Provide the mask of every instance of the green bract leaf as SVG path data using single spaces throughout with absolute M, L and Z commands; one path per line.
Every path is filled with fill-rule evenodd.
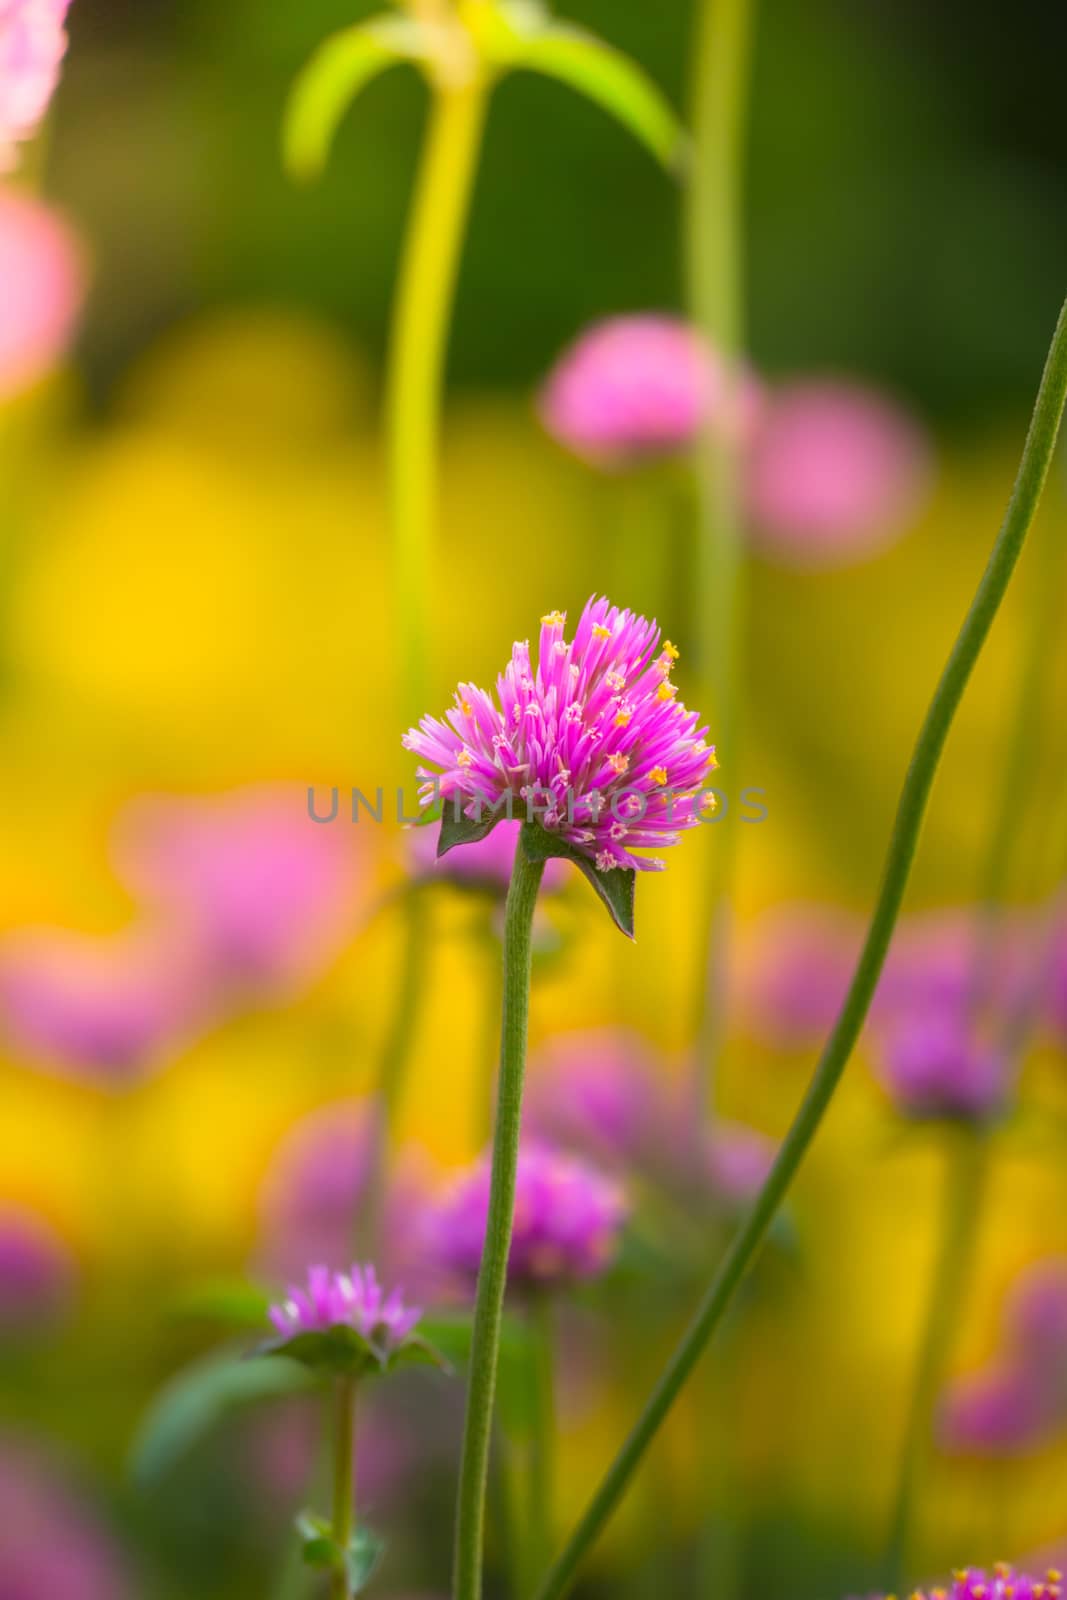
M 304 1392 L 314 1386 L 314 1379 L 301 1367 L 287 1360 L 274 1363 L 250 1363 L 243 1354 L 215 1354 L 180 1373 L 167 1384 L 152 1403 L 139 1428 L 131 1456 L 131 1472 L 137 1482 L 145 1487 L 156 1483 L 197 1441 L 206 1435 L 232 1411 L 262 1401 Z
M 283 124 L 283 150 L 285 167 L 294 178 L 306 180 L 319 176 L 324 167 L 340 121 L 357 94 L 380 73 L 401 62 L 420 59 L 425 54 L 417 25 L 402 18 L 384 15 L 332 35 L 323 42 L 296 79 L 287 104 Z
M 506 812 L 503 806 L 497 811 L 484 804 L 479 815 L 474 819 L 468 818 L 461 809 L 458 814 L 454 800 L 448 799 L 443 806 L 440 833 L 436 853 L 438 858 L 442 857 L 455 847 L 478 842 L 486 837 L 500 821 L 506 820 Z M 516 818 L 525 813 L 522 805 L 514 805 L 512 815 Z
M 389 1372 L 408 1365 L 431 1364 L 449 1371 L 449 1362 L 419 1334 L 411 1334 L 398 1346 L 391 1349 L 378 1346 L 347 1324 L 338 1324 L 324 1330 L 300 1332 L 287 1339 L 274 1339 L 260 1346 L 257 1355 L 283 1358 L 322 1376 L 358 1377 Z
M 332 1535 L 332 1527 L 328 1520 L 305 1509 L 299 1513 L 296 1519 L 296 1525 L 301 1544 L 302 1559 L 306 1565 L 318 1568 L 333 1569 L 340 1564 L 341 1552 Z
M 517 34 L 510 55 L 510 65 L 535 71 L 558 80 L 600 106 L 633 133 L 666 168 L 677 169 L 681 166 L 686 146 L 685 133 L 669 102 L 649 76 L 631 58 L 584 30 L 564 24 L 553 24 Z
M 385 1542 L 371 1530 L 361 1526 L 354 1534 L 347 1553 L 348 1582 L 351 1593 L 357 1596 L 367 1585 L 374 1574 L 384 1554 Z
M 530 861 L 545 861 L 556 858 L 568 860 L 577 866 L 591 884 L 617 927 L 629 938 L 634 939 L 634 906 L 636 873 L 634 869 L 618 867 L 604 872 L 590 858 L 557 836 L 538 826 L 527 825 L 521 832 L 521 845 Z

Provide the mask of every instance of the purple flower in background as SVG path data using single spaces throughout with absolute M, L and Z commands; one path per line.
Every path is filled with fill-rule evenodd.
M 1067 1395 L 1067 1257 L 1053 1257 L 1036 1262 L 1024 1271 L 1017 1280 L 1010 1296 L 1006 1313 L 1007 1336 L 1023 1363 L 1043 1374 Z
M 1061 1573 L 1052 1569 L 1042 1578 L 1033 1577 L 1023 1572 L 1017 1572 L 1005 1563 L 999 1563 L 990 1571 L 978 1568 L 958 1569 L 946 1585 L 928 1590 L 914 1590 L 911 1600 L 1060 1600 Z
M 421 1309 L 406 1307 L 400 1289 L 393 1289 L 387 1296 L 379 1284 L 373 1265 L 353 1266 L 349 1272 L 333 1272 L 321 1265 L 309 1269 L 306 1287 L 291 1286 L 285 1299 L 270 1308 L 269 1318 L 279 1337 L 286 1340 L 303 1333 L 322 1332 L 338 1326 L 353 1328 L 367 1342 L 386 1352 L 396 1350 L 407 1338 L 421 1317 Z
M 670 674 L 678 652 L 668 640 L 660 650 L 657 625 L 599 599 L 586 604 L 571 643 L 564 638 L 565 615 L 556 611 L 542 618 L 538 667 L 532 668 L 528 643 L 516 643 L 508 667 L 497 683 L 499 702 L 473 684 L 461 684 L 445 721 L 428 716 L 404 737 L 404 746 L 422 758 L 420 801 L 460 796 L 470 817 L 508 800 L 529 804 L 544 827 L 596 862 L 600 871 L 623 867 L 657 871 L 664 863 L 632 852 L 675 844 L 680 830 L 696 825 L 714 797 L 700 793 L 716 759 L 696 716 L 678 702 Z
M 1003 1109 L 1008 1091 L 1008 1070 L 1002 1055 L 975 1037 L 973 1028 L 964 1020 L 945 1010 L 920 1014 L 902 1021 L 884 1045 L 878 1075 L 899 1111 L 908 1116 L 983 1121 L 995 1116 Z
M 871 554 L 901 532 L 916 517 L 930 478 L 931 455 L 926 438 L 916 423 L 882 395 L 855 384 L 820 380 L 792 383 L 773 394 L 764 411 L 747 462 L 747 501 L 757 544 L 777 558 L 805 568 L 841 564 Z
M 18 144 L 32 138 L 45 115 L 56 86 L 67 45 L 65 26 L 70 0 L 0 0 L 0 170 L 9 170 L 15 163 Z
M 60 1315 L 70 1303 L 74 1277 L 74 1266 L 70 1251 L 44 1220 L 27 1209 L 0 1203 L 0 1335 L 36 1329 Z
M 463 885 L 485 887 L 505 894 L 510 881 L 521 821 L 505 821 L 498 824 L 484 839 L 455 848 L 442 858 L 436 856 L 440 827 L 435 824 L 408 829 L 412 866 L 416 876 L 448 880 Z M 546 863 L 542 883 L 543 892 L 554 892 L 564 887 L 569 869 L 566 861 L 557 858 Z
M 750 1033 L 774 1047 L 806 1048 L 820 1043 L 835 1020 L 850 980 L 859 948 L 859 930 L 855 917 L 834 908 L 815 904 L 800 903 L 777 906 L 765 911 L 746 935 L 744 959 L 739 979 L 739 1008 Z
M 0 305 L 0 404 L 29 388 L 57 365 L 71 342 L 84 298 L 85 278 L 82 251 L 72 231 L 58 214 L 27 195 L 0 186 L 0 282 L 4 287 Z M 0 67 L 0 96 L 4 92 Z
M 762 402 L 762 392 L 752 376 L 744 375 L 734 400 L 735 418 L 732 423 L 727 408 L 731 403 L 723 365 L 692 327 L 678 318 L 655 313 L 615 317 L 592 326 L 563 354 L 544 385 L 538 406 L 546 429 L 564 446 L 597 466 L 617 466 L 639 458 L 677 453 L 694 444 L 704 427 L 716 427 L 742 440 L 751 433 Z
M 509 1283 L 518 1287 L 545 1286 L 594 1277 L 607 1268 L 615 1255 L 628 1208 L 621 1187 L 575 1157 L 568 1156 L 539 1143 L 526 1144 L 519 1153 L 513 1233 L 509 1261 Z M 490 1183 L 490 1161 L 485 1157 L 470 1171 L 462 1175 L 443 1199 L 429 1226 L 429 1246 L 445 1270 L 472 1285 L 477 1278 L 486 1228 Z
M 261 1214 L 266 1269 L 282 1281 L 301 1273 L 308 1261 L 321 1261 L 338 1270 L 348 1263 L 369 1180 L 374 1114 L 373 1103 L 351 1100 L 326 1105 L 305 1116 L 290 1129 L 276 1152 L 264 1189 Z M 409 1284 L 416 1278 L 415 1241 L 425 1198 L 425 1179 L 415 1152 L 403 1152 L 392 1163 L 384 1203 L 381 1249 L 383 1261 L 391 1275 L 402 1275 Z
M 0 1434 L 0 1595 L 5 1600 L 127 1600 L 134 1592 L 122 1554 L 87 1499 L 70 1480 L 47 1461 L 40 1450 L 21 1439 Z
M 302 1398 L 271 1407 L 268 1412 L 250 1417 L 240 1433 L 242 1469 L 257 1487 L 257 1505 L 267 1519 L 292 1517 L 306 1495 L 321 1437 L 320 1405 Z M 355 1452 L 355 1503 L 365 1515 L 368 1509 L 377 1510 L 402 1488 L 413 1463 L 413 1444 L 399 1420 L 384 1413 L 376 1391 L 370 1390 L 360 1400 L 359 1445 Z
M 305 792 L 285 787 L 255 787 L 212 798 L 147 796 L 133 802 L 119 824 L 115 852 L 118 873 L 127 887 L 176 928 L 183 929 L 221 984 L 238 990 L 287 996 L 313 981 L 334 958 L 355 930 L 358 878 L 349 837 L 343 831 L 315 823 L 307 814 Z
M 57 929 L 40 929 L 11 934 L 0 949 L 0 1028 L 14 1051 L 59 1073 L 118 1087 L 161 1065 L 184 1041 L 207 1008 L 198 977 L 171 942 L 135 929 L 116 935 L 94 937 Z
M 744 1208 L 754 1199 L 764 1184 L 777 1153 L 777 1144 L 765 1135 L 743 1124 L 718 1119 L 703 1139 L 703 1153 L 705 1174 L 714 1197 L 731 1209 Z
M 636 1036 L 621 1030 L 605 1029 L 559 1035 L 540 1047 L 530 1064 L 526 1124 L 534 1136 L 609 1164 L 640 1162 L 659 1154 L 666 1129 L 662 1075 L 652 1051 Z
M 950 1454 L 995 1457 L 1025 1453 L 1041 1443 L 1055 1422 L 1053 1412 L 1039 1383 L 1012 1361 L 1005 1361 L 956 1379 L 947 1387 L 939 1407 L 938 1436 L 942 1448 Z

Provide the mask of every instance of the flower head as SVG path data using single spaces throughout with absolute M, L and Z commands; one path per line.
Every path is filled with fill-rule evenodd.
M 1022 1273 L 1014 1285 L 1006 1311 L 1007 1334 L 1027 1367 L 1051 1377 L 1067 1398 L 1067 1257 L 1057 1256 L 1035 1262 Z
M 1012 1360 L 999 1360 L 982 1369 L 954 1379 L 945 1390 L 938 1409 L 938 1439 L 943 1450 L 952 1455 L 996 1458 L 1021 1454 L 1037 1447 L 1056 1426 L 1055 1410 L 1039 1382 Z
M 661 1115 L 662 1091 L 657 1085 L 656 1063 L 651 1051 L 636 1037 L 621 1030 L 604 1029 L 564 1034 L 549 1040 L 531 1062 L 526 1120 L 532 1134 L 603 1163 L 640 1162 L 658 1153 L 666 1119 Z
M 717 1119 L 703 1142 L 705 1173 L 713 1198 L 730 1209 L 746 1206 L 755 1198 L 767 1179 L 777 1151 L 775 1142 L 757 1130 L 740 1123 Z
M 565 639 L 565 615 L 555 611 L 542 618 L 537 667 L 532 667 L 528 643 L 516 643 L 507 669 L 497 680 L 497 698 L 471 684 L 461 684 L 445 721 L 428 716 L 405 736 L 404 746 L 422 758 L 420 800 L 428 805 L 438 793 L 472 819 L 511 802 L 604 871 L 617 868 L 658 869 L 664 864 L 633 853 L 676 843 L 678 832 L 701 820 L 701 788 L 716 759 L 697 717 L 680 703 L 670 676 L 678 651 L 668 642 L 661 647 L 657 625 L 597 598 L 585 606 L 571 642 Z
M 18 1332 L 52 1320 L 68 1304 L 74 1273 L 73 1263 L 69 1251 L 41 1218 L 19 1207 L 2 1205 L 0 1209 L 0 1335 L 12 1331 Z
M 826 566 L 854 560 L 875 550 L 904 529 L 917 512 L 929 478 L 930 454 L 924 435 L 915 423 L 882 395 L 857 385 L 825 381 L 805 381 L 785 386 L 769 402 L 758 427 L 746 469 L 748 502 L 758 544 L 776 556 L 799 566 Z
M 56 86 L 67 45 L 65 23 L 70 0 L 0 0 L 0 171 L 14 166 L 17 145 L 33 136 L 45 114 Z
M 509 1282 L 525 1287 L 592 1278 L 606 1269 L 615 1253 L 628 1209 L 621 1188 L 587 1164 L 536 1142 L 521 1148 L 518 1165 L 513 1230 L 509 1262 Z M 487 1157 L 458 1179 L 431 1222 L 431 1242 L 445 1269 L 471 1284 L 476 1278 L 482 1254 L 489 1205 L 490 1165 Z
M 927 1591 L 917 1590 L 912 1593 L 912 1600 L 1060 1600 L 1062 1577 L 1058 1570 L 1051 1569 L 1041 1579 L 1015 1570 L 1004 1563 L 999 1563 L 990 1571 L 978 1568 L 958 1569 L 947 1584 Z
M 356 869 L 344 833 L 309 818 L 303 792 L 279 786 L 240 790 L 215 799 L 144 796 L 130 805 L 118 828 L 115 847 L 117 871 L 129 889 L 174 926 L 185 931 L 223 987 L 286 994 L 314 980 L 343 945 L 355 925 Z
M 0 304 L 0 403 L 23 391 L 47 374 L 63 356 L 73 335 L 84 294 L 84 274 L 81 249 L 69 226 L 53 211 L 27 195 L 4 186 L 0 190 L 0 282 L 5 287 Z
M 881 1080 L 900 1110 L 908 1116 L 957 1118 L 976 1122 L 995 1116 L 1005 1103 L 1008 1084 L 1007 1066 L 1001 1055 L 975 1037 L 974 1030 L 965 1019 L 943 1009 L 902 1020 L 886 1044 L 880 1070 Z
M 300 1334 L 326 1332 L 336 1327 L 351 1328 L 370 1344 L 388 1354 L 401 1347 L 421 1317 L 421 1309 L 405 1307 L 400 1289 L 395 1289 L 386 1297 L 372 1265 L 356 1266 L 349 1272 L 332 1272 L 324 1266 L 311 1267 L 305 1287 L 290 1287 L 286 1299 L 270 1308 L 269 1317 L 280 1339 L 288 1340 Z
M 661 314 L 643 314 L 610 318 L 591 327 L 565 352 L 545 383 L 540 399 L 540 412 L 548 432 L 576 454 L 598 465 L 612 466 L 640 457 L 676 453 L 691 445 L 708 424 L 726 426 L 729 401 L 723 366 L 691 326 L 679 319 Z M 761 398 L 753 379 L 744 380 L 736 406 L 738 430 L 749 430 Z

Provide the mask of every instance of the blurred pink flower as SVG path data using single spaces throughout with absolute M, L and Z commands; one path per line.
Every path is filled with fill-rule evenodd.
M 440 829 L 438 825 L 412 827 L 407 833 L 413 870 L 416 876 L 438 878 L 469 886 L 482 886 L 504 894 L 509 885 L 521 821 L 500 822 L 483 840 L 452 849 L 444 858 L 437 859 L 436 850 Z M 546 863 L 542 884 L 542 892 L 555 892 L 564 886 L 570 867 L 565 860 L 557 858 Z
M 126 1600 L 135 1593 L 121 1551 L 96 1514 L 94 1508 L 72 1481 L 48 1462 L 40 1450 L 21 1439 L 0 1434 L 0 1595 L 5 1600 Z
M 511 1287 L 547 1286 L 596 1277 L 612 1263 L 629 1209 L 620 1186 L 577 1158 L 533 1141 L 520 1149 L 508 1280 Z M 487 1156 L 455 1180 L 428 1221 L 428 1247 L 443 1269 L 473 1287 L 479 1270 L 487 1220 L 491 1164 Z
M 1014 1362 L 1001 1362 L 952 1382 L 947 1388 L 939 1408 L 938 1435 L 942 1448 L 950 1454 L 996 1457 L 1024 1453 L 1039 1446 L 1056 1425 L 1056 1412 L 1040 1384 Z
M 741 1123 L 717 1119 L 703 1139 L 705 1173 L 714 1198 L 730 1209 L 742 1208 L 754 1200 L 766 1180 L 777 1153 L 776 1142 L 758 1131 Z
M 290 1517 L 302 1503 L 314 1468 L 322 1431 L 321 1408 L 316 1402 L 297 1399 L 271 1408 L 268 1412 L 250 1418 L 241 1430 L 240 1441 L 248 1472 L 262 1493 L 257 1502 L 265 1500 L 264 1513 L 270 1517 Z M 395 1419 L 386 1416 L 373 1388 L 368 1387 L 360 1399 L 357 1449 L 355 1453 L 355 1502 L 362 1514 L 379 1510 L 401 1487 L 413 1461 L 413 1446 Z
M 943 1008 L 923 1011 L 900 1020 L 879 1052 L 878 1076 L 899 1111 L 908 1117 L 957 1119 L 978 1122 L 994 1117 L 1003 1110 L 1009 1093 L 1008 1065 L 999 1053 L 981 1041 L 966 1018 Z
M 358 1264 L 345 1271 L 331 1271 L 323 1265 L 310 1266 L 303 1284 L 289 1286 L 284 1299 L 270 1306 L 269 1319 L 279 1339 L 289 1340 L 300 1334 L 322 1332 L 335 1327 L 352 1328 L 368 1342 L 384 1352 L 392 1352 L 404 1344 L 422 1315 L 421 1308 L 407 1306 L 399 1288 L 392 1288 L 387 1295 L 379 1283 L 373 1264 Z
M 0 328 L 0 404 L 31 386 L 57 365 L 71 342 L 82 305 L 85 284 L 82 249 L 63 218 L 39 202 L 8 187 L 0 186 Z M 3 75 L 0 67 L 0 95 Z
M 774 906 L 763 913 L 746 933 L 738 983 L 739 1010 L 747 1030 L 756 1038 L 775 1048 L 808 1048 L 822 1041 L 834 1021 L 849 984 L 859 947 L 860 929 L 854 916 L 832 907 L 801 902 Z
M 355 931 L 359 901 L 359 875 L 348 831 L 314 822 L 307 813 L 305 791 L 286 787 L 254 787 L 214 797 L 145 796 L 131 803 L 118 826 L 115 847 L 116 868 L 124 884 L 162 919 L 186 936 L 221 989 L 243 996 L 287 998 L 314 981 L 334 959 Z
M 667 1087 L 653 1051 L 636 1036 L 621 1030 L 604 1029 L 558 1035 L 544 1043 L 530 1060 L 525 1123 L 532 1135 L 607 1164 L 638 1162 L 660 1155 L 668 1122 L 664 1110 Z
M 206 1000 L 197 975 L 171 942 L 136 927 L 114 935 L 92 936 L 59 929 L 33 929 L 10 934 L 0 948 L 0 1029 L 13 1051 L 59 1073 L 117 1088 L 159 1066 L 184 1043 L 206 1012 Z
M 1007 1337 L 1022 1362 L 1030 1368 L 1046 1375 L 1067 1396 L 1067 1257 L 1057 1256 L 1035 1262 L 1018 1277 L 1009 1296 L 1005 1317 Z
M 66 1309 L 70 1302 L 75 1272 L 73 1259 L 67 1246 L 42 1218 L 21 1207 L 0 1203 L 0 1335 L 37 1329 L 43 1323 L 51 1322 Z
M 0 170 L 9 170 L 15 163 L 17 144 L 33 137 L 46 112 L 57 83 L 67 44 L 65 25 L 70 0 L 0 0 Z
M 546 429 L 563 445 L 597 466 L 617 466 L 639 457 L 678 453 L 694 443 L 705 426 L 726 426 L 727 389 L 722 365 L 688 323 L 667 314 L 645 313 L 607 319 L 588 328 L 560 358 L 543 387 L 538 407 Z M 761 403 L 761 392 L 754 379 L 747 377 L 741 383 L 735 432 L 746 435 L 751 431 Z
M 776 558 L 799 567 L 830 566 L 864 558 L 904 531 L 917 514 L 931 475 L 931 451 L 925 436 L 915 422 L 881 394 L 855 384 L 826 380 L 793 382 L 772 394 L 755 435 L 747 465 L 747 498 L 755 543 Z
M 350 1099 L 318 1108 L 296 1123 L 279 1146 L 265 1184 L 261 1206 L 264 1267 L 277 1282 L 301 1273 L 309 1261 L 323 1261 L 337 1270 L 349 1262 L 370 1174 L 373 1103 Z M 417 1243 L 428 1184 L 416 1151 L 404 1151 L 390 1162 L 384 1205 L 380 1259 L 388 1274 L 421 1292 L 421 1262 Z

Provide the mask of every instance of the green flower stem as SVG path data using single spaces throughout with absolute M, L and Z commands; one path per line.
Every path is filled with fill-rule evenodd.
M 893 1505 L 887 1562 L 889 1592 L 897 1592 L 906 1572 L 912 1532 L 928 1454 L 934 1414 L 961 1321 L 964 1299 L 972 1274 L 990 1165 L 990 1136 L 987 1130 L 958 1128 L 946 1151 L 946 1161 L 941 1244 L 919 1348 L 912 1394 L 905 1425 L 900 1472 Z
M 527 1549 L 530 1556 L 524 1593 L 531 1594 L 535 1588 L 543 1553 L 551 1549 L 554 1491 L 555 1396 L 553 1310 L 549 1295 L 538 1291 L 529 1306 L 528 1319 L 532 1413 L 527 1530 Z
M 359 1254 L 376 1257 L 382 1229 L 390 1143 L 420 1017 L 421 1004 L 427 992 L 427 967 L 431 941 L 428 930 L 429 912 L 424 891 L 414 887 L 405 895 L 402 962 L 379 1066 L 370 1133 L 365 1199 L 354 1225 Z
M 352 1540 L 354 1525 L 355 1383 L 351 1378 L 337 1380 L 333 1395 L 334 1417 L 334 1488 L 332 1529 L 333 1539 L 345 1558 L 332 1576 L 332 1600 L 349 1600 L 351 1590 L 348 1576 L 347 1553 Z
M 695 152 L 687 213 L 689 298 L 694 321 L 720 355 L 726 368 L 728 414 L 734 407 L 741 382 L 744 346 L 742 189 L 755 0 L 704 0 L 698 18 L 692 93 Z M 699 493 L 696 600 L 702 700 L 714 717 L 716 742 L 736 779 L 743 734 L 740 699 L 741 655 L 744 632 L 745 547 L 740 511 L 736 447 L 720 426 L 700 439 L 695 460 Z M 704 844 L 707 862 L 695 980 L 695 1045 L 693 1087 L 697 1113 L 709 1111 L 722 1047 L 727 954 L 730 935 L 729 904 L 736 863 L 736 827 L 732 821 Z
M 399 660 L 402 664 L 403 717 L 414 723 L 423 713 L 427 697 L 429 614 L 441 404 L 451 310 L 485 118 L 487 89 L 477 63 L 472 61 L 465 81 L 435 83 L 426 139 L 400 271 L 391 338 L 386 403 L 386 423 Z
M 540 1588 L 537 1600 L 556 1600 L 564 1594 L 606 1523 L 741 1284 L 818 1130 L 854 1048 L 876 988 L 904 896 L 933 782 L 953 719 L 1009 583 L 1038 504 L 1052 458 L 1067 393 L 1067 303 L 1057 323 L 1010 504 L 983 576 L 935 691 L 905 777 L 876 904 L 851 984 L 798 1114 L 784 1140 L 765 1185 L 723 1259 L 704 1298 L 642 1412 L 569 1541 Z
M 528 861 L 521 836 L 518 842 L 505 911 L 504 954 L 504 991 L 500 1070 L 486 1235 L 479 1275 L 473 1327 L 468 1394 L 458 1496 L 453 1594 L 456 1600 L 478 1600 L 481 1592 L 486 1489 L 502 1316 L 512 1230 L 525 1066 L 532 951 L 531 944 L 533 917 L 544 864 Z

